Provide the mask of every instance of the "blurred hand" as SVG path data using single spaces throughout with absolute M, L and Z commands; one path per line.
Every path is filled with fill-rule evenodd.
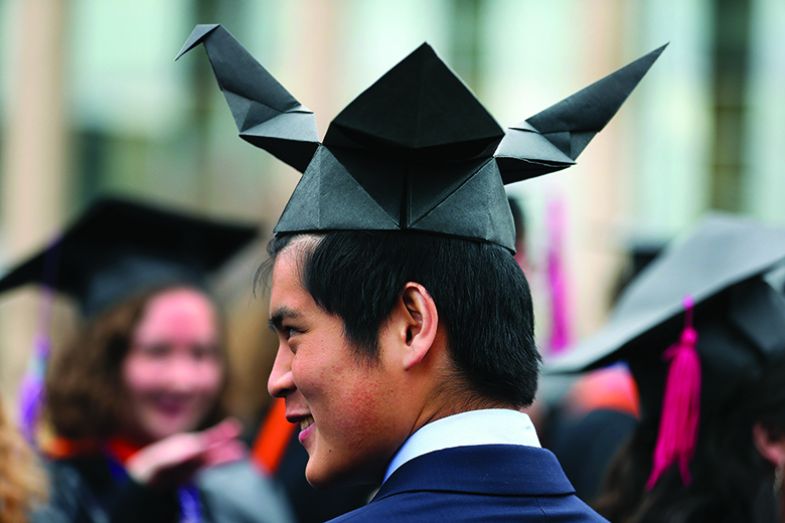
M 241 430 L 241 424 L 236 419 L 227 419 L 212 427 L 200 432 L 176 434 L 142 448 L 126 464 L 127 471 L 132 478 L 142 484 L 157 487 L 175 487 L 187 482 L 200 470 L 207 467 L 240 459 L 245 455 L 245 449 L 242 443 L 237 440 Z

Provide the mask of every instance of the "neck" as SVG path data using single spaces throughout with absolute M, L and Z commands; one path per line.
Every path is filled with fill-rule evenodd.
M 446 344 L 435 342 L 424 363 L 426 377 L 418 382 L 407 384 L 408 396 L 414 401 L 407 410 L 417 413 L 410 425 L 406 439 L 425 425 L 452 415 L 477 410 L 498 408 L 520 410 L 513 404 L 490 399 L 474 391 L 471 386 L 457 369 L 448 353 Z
M 486 409 L 500 409 L 521 410 L 509 403 L 491 400 L 472 392 L 449 390 L 445 389 L 433 396 L 420 411 L 409 433 L 411 435 L 425 425 L 446 417 L 464 412 Z

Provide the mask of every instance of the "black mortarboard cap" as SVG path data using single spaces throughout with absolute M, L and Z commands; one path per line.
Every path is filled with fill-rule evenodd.
M 579 372 L 592 369 L 620 360 L 627 360 L 639 386 L 642 418 L 656 418 L 660 412 L 667 366 L 662 354 L 678 340 L 685 323 L 684 298 L 690 296 L 694 301 L 693 320 L 698 337 L 696 348 L 701 368 L 701 411 L 711 412 L 722 408 L 744 384 L 754 381 L 769 362 L 785 356 L 785 296 L 767 282 L 764 275 L 785 261 L 785 229 L 766 226 L 749 219 L 714 213 L 704 219 L 686 239 L 672 244 L 639 275 L 623 292 L 607 324 L 594 335 L 581 342 L 563 356 L 546 363 L 545 370 L 551 373 Z
M 134 294 L 163 285 L 184 283 L 203 287 L 207 275 L 221 266 L 229 257 L 256 237 L 256 227 L 250 224 L 224 223 L 118 197 L 106 197 L 96 201 L 63 233 L 42 250 L 13 268 L 0 279 L 0 293 L 30 283 L 45 285 L 71 297 L 78 302 L 84 314 L 89 317 Z
M 503 185 L 569 167 L 593 136 L 603 128 L 659 55 L 664 46 L 505 132 L 427 43 L 419 47 L 350 103 L 330 124 L 322 144 L 318 141 L 313 113 L 303 108 L 221 25 L 197 25 L 178 57 L 202 42 L 242 137 L 304 173 L 275 228 L 276 234 L 341 230 L 415 230 L 493 242 L 514 250 L 514 226 Z

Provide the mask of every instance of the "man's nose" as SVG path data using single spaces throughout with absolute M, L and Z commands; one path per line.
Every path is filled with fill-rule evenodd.
M 290 350 L 282 344 L 280 344 L 276 356 L 268 381 L 268 392 L 274 397 L 284 397 L 296 389 L 294 382 L 291 369 L 291 363 L 292 355 Z

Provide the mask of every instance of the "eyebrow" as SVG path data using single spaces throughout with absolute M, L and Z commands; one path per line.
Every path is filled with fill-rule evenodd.
M 283 330 L 282 324 L 285 319 L 296 319 L 301 317 L 301 314 L 293 309 L 286 307 L 277 308 L 268 321 L 269 328 L 275 331 L 279 331 Z

